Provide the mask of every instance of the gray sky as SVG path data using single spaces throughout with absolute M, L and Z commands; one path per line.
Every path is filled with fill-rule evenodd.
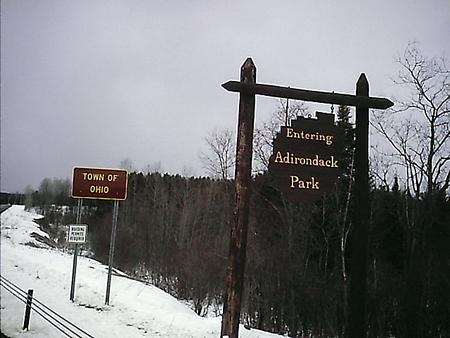
M 226 92 L 220 85 L 227 80 L 239 80 L 239 68 L 247 57 L 252 57 L 256 65 L 258 82 L 310 89 L 354 93 L 356 80 L 361 72 L 365 72 L 370 82 L 370 95 L 392 97 L 397 91 L 390 78 L 396 73 L 395 60 L 412 40 L 420 42 L 419 48 L 428 56 L 450 55 L 450 0 L 308 1 L 193 1 L 1 0 L 1 191 L 22 191 L 28 183 L 36 188 L 44 177 L 71 177 L 73 166 L 117 167 L 123 159 L 130 158 L 137 170 L 159 161 L 164 171 L 181 174 L 183 167 L 191 168 L 193 174 L 204 174 L 197 156 L 204 146 L 204 137 L 215 127 L 237 128 L 238 95 Z M 268 118 L 277 103 L 275 99 L 257 97 L 256 121 Z

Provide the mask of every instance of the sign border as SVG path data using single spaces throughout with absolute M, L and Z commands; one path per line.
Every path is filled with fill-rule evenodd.
M 274 185 L 281 194 L 288 200 L 294 203 L 298 203 L 311 204 L 321 199 L 327 194 L 331 193 L 343 172 L 341 165 L 345 140 L 345 133 L 344 129 L 336 124 L 336 114 L 331 112 L 315 111 L 315 117 L 310 117 L 298 116 L 292 120 L 290 125 L 281 125 L 273 141 L 272 153 L 269 158 L 268 171 L 274 180 Z M 282 154 L 290 154 L 295 157 L 299 155 L 309 159 L 318 158 L 324 159 L 334 157 L 337 163 L 337 167 L 330 167 L 314 165 L 299 165 L 289 162 L 274 162 L 278 152 Z M 332 145 L 325 145 L 317 140 L 303 139 L 298 139 L 287 136 L 287 129 L 289 128 L 298 133 L 305 131 L 311 134 L 320 133 L 324 135 L 334 136 Z M 316 178 L 318 183 L 323 182 L 325 186 L 315 190 L 307 188 L 295 188 L 284 183 L 289 180 L 289 176 L 305 177 L 304 181 Z

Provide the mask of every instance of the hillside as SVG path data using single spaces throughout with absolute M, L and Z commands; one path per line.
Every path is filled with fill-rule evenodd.
M 1 298 L 1 332 L 10 337 L 63 337 L 63 333 L 32 310 L 29 332 L 23 332 L 22 328 L 25 305 L 18 299 L 5 289 L 5 282 L 10 282 L 24 290 L 34 289 L 34 297 L 49 308 L 81 328 L 90 335 L 79 334 L 80 337 L 163 337 L 198 337 L 206 338 L 219 336 L 221 318 L 202 318 L 184 304 L 156 287 L 123 277 L 113 275 L 111 291 L 110 306 L 104 305 L 107 271 L 107 267 L 94 260 L 83 257 L 78 258 L 77 281 L 74 303 L 69 300 L 72 263 L 73 255 L 51 248 L 35 238 L 48 235 L 40 230 L 33 220 L 42 216 L 25 211 L 23 206 L 14 205 L 1 214 L 1 273 L 2 277 Z M 256 330 L 248 330 L 241 326 L 240 337 L 280 337 L 275 335 Z M 71 338 L 78 336 L 70 333 Z

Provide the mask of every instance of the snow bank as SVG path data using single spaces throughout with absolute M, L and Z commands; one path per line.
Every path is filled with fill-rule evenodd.
M 48 238 L 32 220 L 42 216 L 24 211 L 23 206 L 13 206 L 1 214 L 1 275 L 25 290 L 33 289 L 36 298 L 95 337 L 186 337 L 216 338 L 220 336 L 220 328 L 221 318 L 202 318 L 181 302 L 159 289 L 124 277 L 113 276 L 111 288 L 110 306 L 104 305 L 107 273 L 107 267 L 94 260 L 84 257 L 78 257 L 77 281 L 74 304 L 69 299 L 72 263 L 73 256 L 48 247 L 31 237 L 32 232 Z M 64 335 L 35 313 L 31 313 L 30 331 L 22 332 L 23 317 L 25 305 L 1 287 L 1 331 L 10 337 L 60 337 Z M 241 326 L 240 337 L 267 338 L 278 336 L 257 330 L 248 330 Z M 24 245 L 32 242 L 36 245 Z

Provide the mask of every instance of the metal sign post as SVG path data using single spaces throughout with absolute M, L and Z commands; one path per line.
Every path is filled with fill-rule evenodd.
M 115 246 L 115 241 L 117 225 L 118 215 L 119 202 L 117 199 L 115 202 L 114 200 L 113 217 L 112 224 L 111 237 L 110 244 L 109 257 L 108 270 L 107 285 L 106 290 L 105 305 L 109 305 L 110 294 L 111 282 L 112 269 L 114 252 Z
M 124 169 L 96 168 L 89 167 L 76 167 L 73 169 L 72 182 L 72 197 L 79 198 L 79 210 L 81 210 L 81 202 L 83 198 L 93 199 L 114 200 L 113 216 L 111 238 L 109 256 L 109 262 L 107 283 L 105 304 L 109 305 L 111 278 L 117 223 L 118 216 L 119 200 L 125 200 L 127 197 L 128 175 L 128 171 Z M 73 298 L 76 270 L 76 260 L 78 248 L 78 244 L 75 244 L 74 265 L 72 276 L 71 301 Z M 81 241 L 84 232 L 80 225 L 74 235 L 74 242 Z M 80 224 L 81 214 L 77 219 L 77 224 Z
M 75 288 L 76 273 L 77 265 L 78 247 L 78 243 L 75 243 L 74 254 L 73 258 L 72 275 L 71 284 L 70 295 L 70 299 L 73 303 L 74 300 Z M 83 199 L 79 199 L 78 202 L 77 214 L 76 219 L 76 224 L 80 224 L 81 223 L 82 203 Z

